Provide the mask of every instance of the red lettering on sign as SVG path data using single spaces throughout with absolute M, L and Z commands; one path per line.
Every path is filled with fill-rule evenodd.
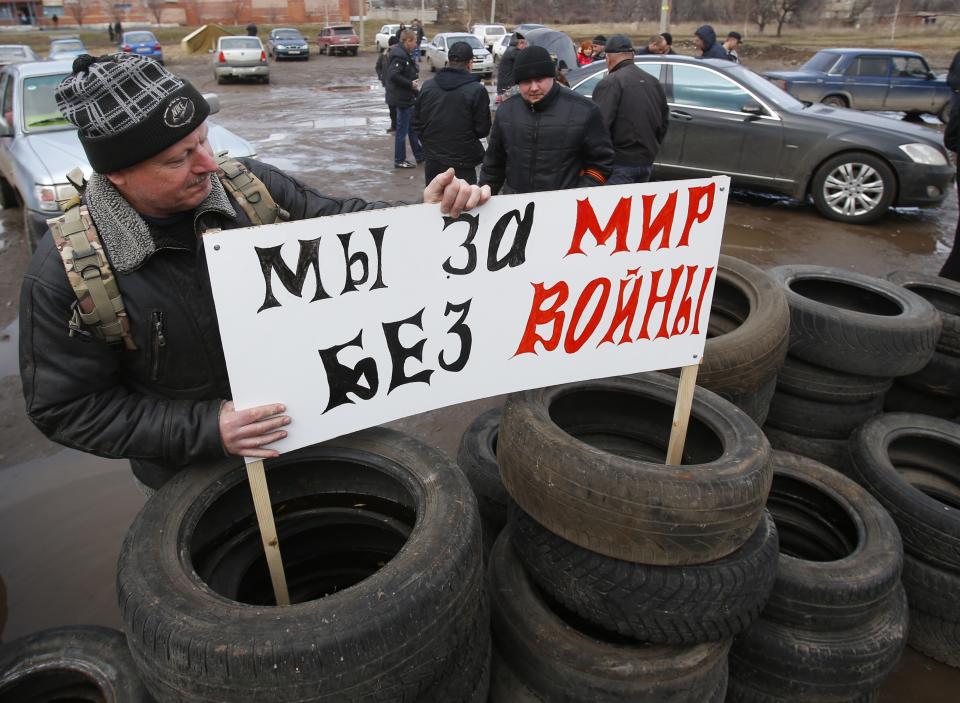
M 620 280 L 618 297 L 612 321 L 606 334 L 600 343 L 611 342 L 617 329 L 622 326 L 623 331 L 618 345 L 631 342 L 630 330 L 635 318 L 643 277 L 638 275 L 640 269 L 631 269 L 627 271 L 627 277 Z M 631 280 L 633 284 L 628 295 L 626 292 Z
M 603 278 L 598 278 L 589 282 L 579 297 L 570 319 L 564 343 L 564 350 L 568 353 L 574 353 L 579 350 L 598 326 L 603 315 L 611 289 L 611 283 L 609 279 Z M 586 307 L 593 297 L 594 292 L 600 289 L 600 297 L 595 305 L 593 313 L 581 333 L 577 336 L 576 329 Z
M 611 254 L 627 251 L 627 239 L 632 201 L 632 197 L 623 197 L 619 201 L 606 225 L 601 229 L 595 212 L 588 198 L 577 201 L 577 217 L 572 242 L 567 255 L 576 254 L 584 254 L 581 245 L 584 235 L 588 232 L 593 236 L 597 246 L 604 245 L 612 234 L 616 232 L 615 246 Z
M 647 299 L 646 308 L 638 339 L 650 339 L 647 326 L 655 306 L 662 303 L 664 308 L 660 327 L 654 339 L 668 338 L 667 323 L 674 297 L 684 266 L 681 265 L 670 270 L 671 276 L 667 292 L 661 295 L 659 291 L 659 282 L 664 270 L 660 269 L 652 271 L 651 289 Z
M 715 192 L 715 183 L 711 182 L 707 186 L 689 187 L 689 197 L 687 215 L 683 231 L 676 246 L 687 246 L 690 231 L 693 224 L 705 222 L 712 212 Z M 701 210 L 702 200 L 706 200 L 705 208 Z
M 535 345 L 538 341 L 542 343 L 546 351 L 553 351 L 559 343 L 562 333 L 565 314 L 560 309 L 567 299 L 568 295 L 568 287 L 565 282 L 561 281 L 546 289 L 542 283 L 532 283 L 534 290 L 534 296 L 526 326 L 522 339 L 514 356 L 525 353 L 536 353 Z M 549 338 L 545 339 L 537 333 L 537 326 L 553 323 L 553 330 Z M 555 299 L 550 307 L 543 307 L 547 300 L 555 295 Z
M 650 251 L 652 242 L 659 233 L 660 239 L 658 250 L 670 247 L 669 237 L 674 221 L 677 199 L 677 191 L 673 191 L 668 197 L 666 202 L 651 223 L 651 213 L 656 195 L 642 195 L 643 207 L 643 228 L 638 251 Z
M 695 335 L 699 333 L 699 323 L 702 306 L 707 288 L 715 270 L 715 267 L 709 267 L 704 270 L 703 280 L 699 294 L 694 319 L 693 327 L 691 333 Z

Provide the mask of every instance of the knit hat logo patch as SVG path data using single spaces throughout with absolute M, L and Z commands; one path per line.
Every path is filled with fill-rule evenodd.
M 193 101 L 189 98 L 184 96 L 180 96 L 170 101 L 165 111 L 163 119 L 165 124 L 171 128 L 177 128 L 189 123 L 193 118 L 195 111 L 195 107 Z

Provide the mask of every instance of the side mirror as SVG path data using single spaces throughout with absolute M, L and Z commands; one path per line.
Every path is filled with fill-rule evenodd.
M 221 108 L 221 104 L 218 95 L 215 93 L 205 93 L 201 96 L 205 99 L 209 106 L 209 114 L 215 114 L 219 112 Z
M 747 114 L 755 116 L 762 116 L 766 114 L 765 109 L 760 104 L 751 101 L 744 104 L 741 108 L 741 112 Z
M 926 80 L 935 80 L 936 78 L 936 74 L 932 71 L 928 71 L 926 75 Z

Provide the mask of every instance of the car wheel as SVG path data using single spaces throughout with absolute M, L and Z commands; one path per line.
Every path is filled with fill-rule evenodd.
M 947 103 L 945 104 L 937 115 L 940 120 L 945 124 L 948 122 L 950 111 L 951 113 L 951 101 L 947 101 Z
M 436 68 L 433 64 L 431 59 L 428 56 L 427 61 L 430 72 L 436 72 Z
M 352 50 L 352 54 L 353 56 L 357 56 L 358 54 L 358 48 L 353 48 Z
M 841 108 L 845 108 L 849 107 L 849 103 L 844 97 L 836 95 L 825 96 L 821 101 L 822 104 L 832 107 Z
M 15 190 L 5 178 L 0 177 L 0 206 L 4 209 L 10 209 L 20 207 L 20 203 L 17 197 Z
M 26 207 L 22 207 L 22 217 L 23 229 L 28 245 L 29 250 L 32 254 L 37 248 L 46 231 L 46 227 L 42 228 L 38 226 L 30 215 L 30 210 Z
M 895 196 L 896 182 L 892 169 L 878 157 L 860 152 L 849 152 L 835 156 L 823 163 L 815 173 L 812 181 L 811 190 L 815 205 L 821 214 L 830 219 L 855 224 L 861 224 L 875 221 L 888 210 Z

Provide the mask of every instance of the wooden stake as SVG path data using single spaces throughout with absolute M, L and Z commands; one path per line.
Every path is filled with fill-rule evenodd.
M 277 606 L 289 606 L 290 602 L 276 530 L 272 508 L 266 482 L 263 462 L 259 460 L 246 464 L 246 468 L 266 558 L 274 591 Z
M 666 461 L 666 465 L 677 465 L 681 463 L 684 446 L 689 423 L 689 419 L 699 366 L 700 363 L 682 367 L 668 448 Z

